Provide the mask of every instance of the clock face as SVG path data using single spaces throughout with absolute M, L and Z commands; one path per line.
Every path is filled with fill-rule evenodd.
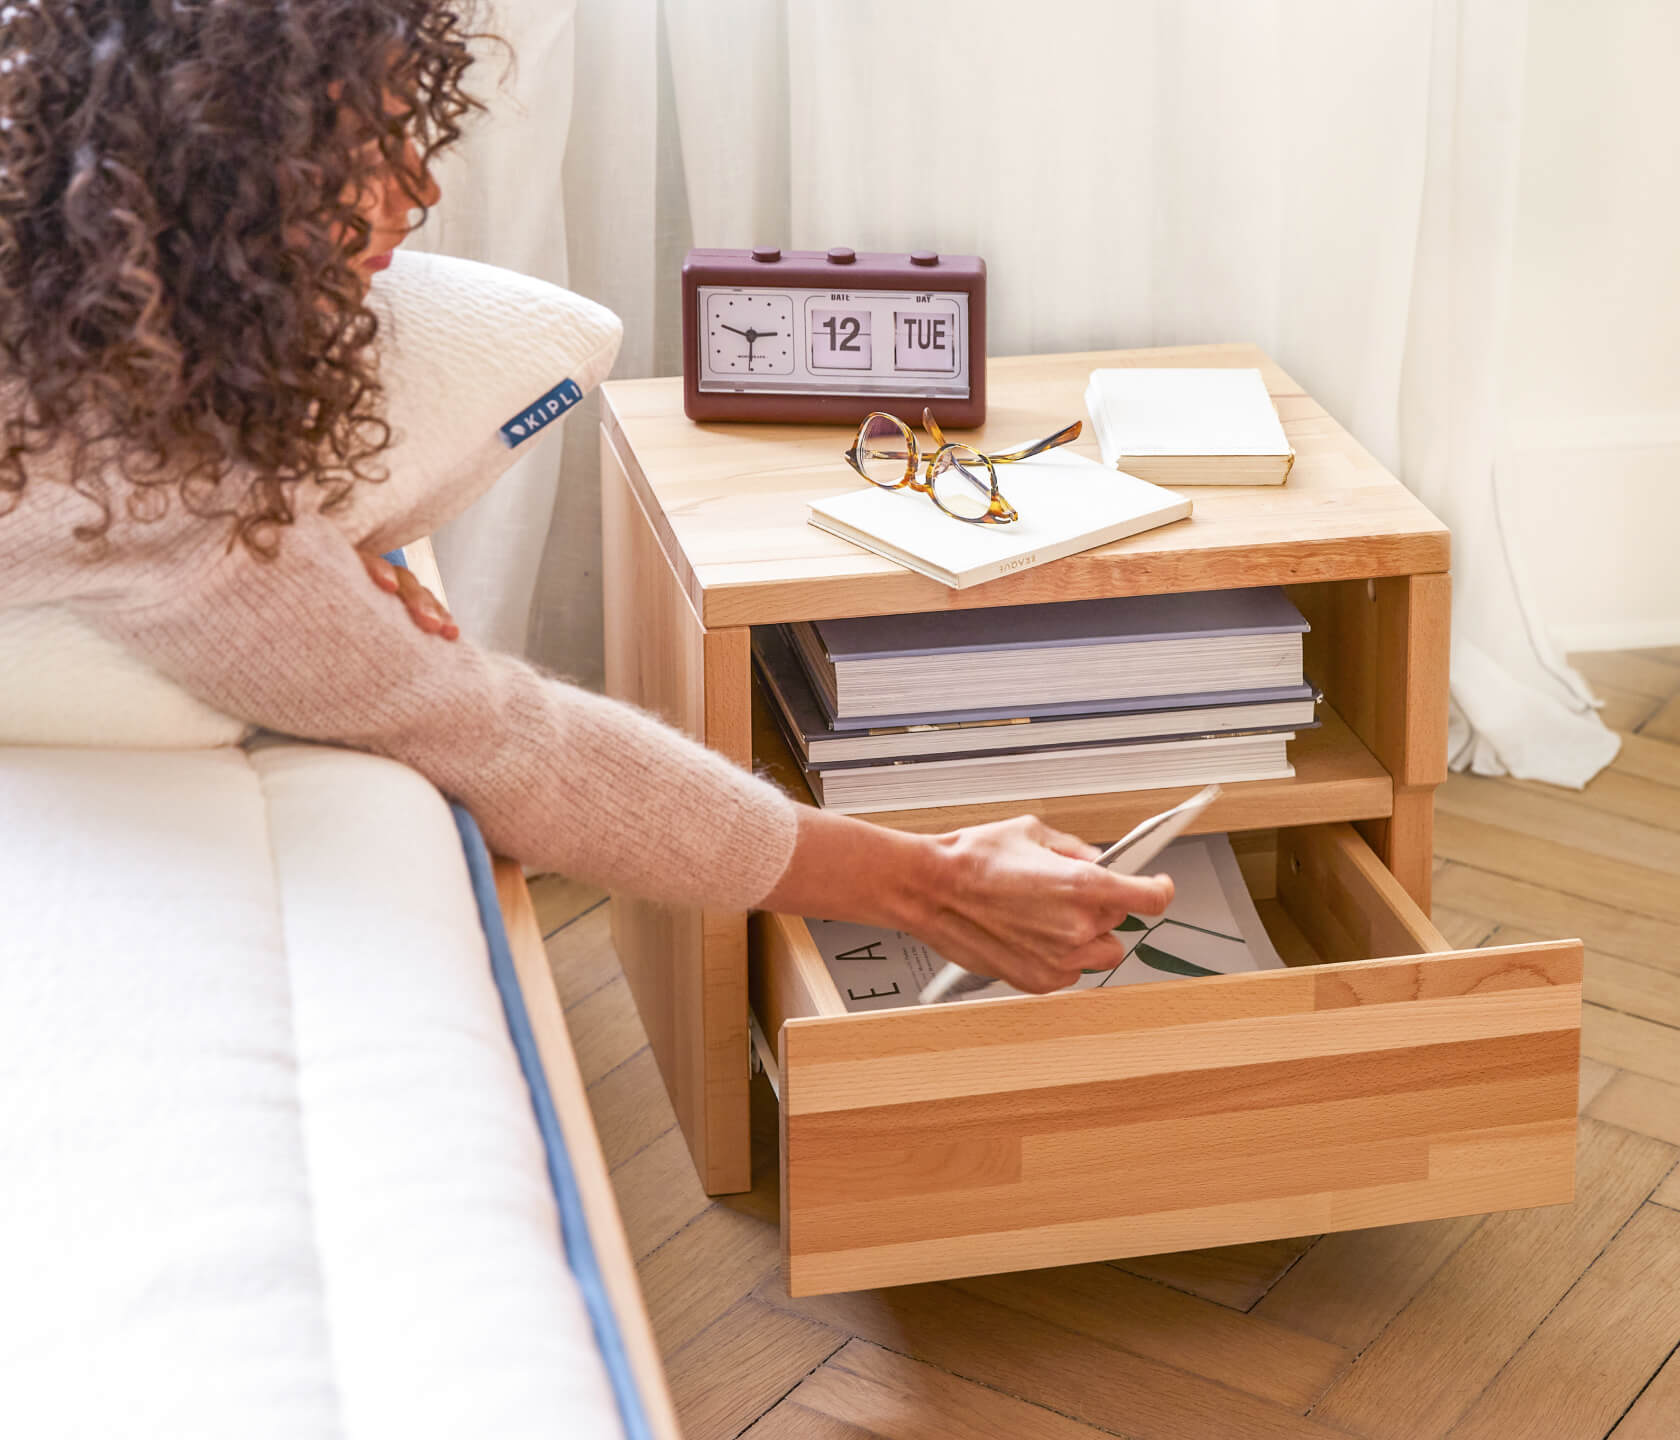
M 772 292 L 710 293 L 705 308 L 703 343 L 706 349 L 707 368 L 720 376 L 790 375 L 794 368 L 794 304 L 791 295 Z

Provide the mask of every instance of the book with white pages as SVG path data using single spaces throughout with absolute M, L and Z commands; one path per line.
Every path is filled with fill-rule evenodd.
M 1160 485 L 1269 485 L 1285 483 L 1295 457 L 1259 369 L 1117 368 L 1093 371 L 1086 392 L 1086 404 L 1104 463 L 1120 471 Z
M 1120 474 L 1084 456 L 1060 449 L 998 467 L 1000 488 L 1020 518 L 1008 525 L 969 523 L 947 515 L 924 494 L 905 486 L 891 491 L 862 481 L 844 493 L 811 503 L 809 523 L 951 587 L 964 589 L 1189 517 L 1192 505 L 1186 498 L 1129 475 Z
M 1280 587 L 1143 595 L 1004 607 L 795 622 L 787 630 L 828 715 L 849 718 L 1077 702 L 1094 709 L 1102 700 L 1251 691 L 1303 684 L 1303 635 L 1309 625 Z
M 1295 732 L 1282 731 L 1159 741 L 1137 741 L 1116 745 L 1080 746 L 919 760 L 805 769 L 805 778 L 818 805 L 841 813 L 856 814 L 984 803 L 1035 802 L 1044 798 L 1290 778 L 1295 772 L 1286 755 Z
M 1309 684 L 1273 691 L 1256 691 L 1234 701 L 1217 697 L 1158 697 L 1121 707 L 1027 713 L 955 712 L 906 719 L 903 723 L 844 729 L 832 727 L 781 626 L 754 628 L 751 648 L 764 687 L 800 764 L 806 769 L 868 763 L 1157 740 L 1207 738 L 1213 735 L 1271 730 L 1292 731 L 1316 727 L 1315 692 Z

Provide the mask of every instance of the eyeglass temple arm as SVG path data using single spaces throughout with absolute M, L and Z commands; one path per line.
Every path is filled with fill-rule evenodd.
M 989 456 L 994 462 L 1012 462 L 1022 460 L 1077 439 L 1082 432 L 1083 421 L 1075 421 L 1071 425 L 1051 436 L 1015 451 L 1004 453 L 996 453 Z

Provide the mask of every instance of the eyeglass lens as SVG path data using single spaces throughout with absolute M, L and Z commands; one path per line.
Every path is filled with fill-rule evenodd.
M 978 519 L 986 515 L 990 507 L 993 478 L 985 460 L 972 448 L 959 444 L 947 446 L 940 452 L 934 467 L 933 485 L 934 495 L 939 505 L 949 513 L 963 519 Z
M 857 447 L 858 462 L 865 476 L 876 485 L 893 488 L 905 483 L 912 449 L 912 437 L 900 423 L 885 415 L 874 415 L 866 421 L 860 431 Z

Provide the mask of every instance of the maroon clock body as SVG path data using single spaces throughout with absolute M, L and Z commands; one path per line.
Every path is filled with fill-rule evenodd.
M 684 396 L 686 414 L 697 421 L 755 421 L 855 424 L 871 411 L 883 410 L 916 425 L 929 407 L 944 428 L 979 426 L 986 416 L 986 267 L 979 257 L 917 252 L 913 254 L 860 253 L 841 247 L 826 252 L 700 249 L 690 251 L 682 271 Z

